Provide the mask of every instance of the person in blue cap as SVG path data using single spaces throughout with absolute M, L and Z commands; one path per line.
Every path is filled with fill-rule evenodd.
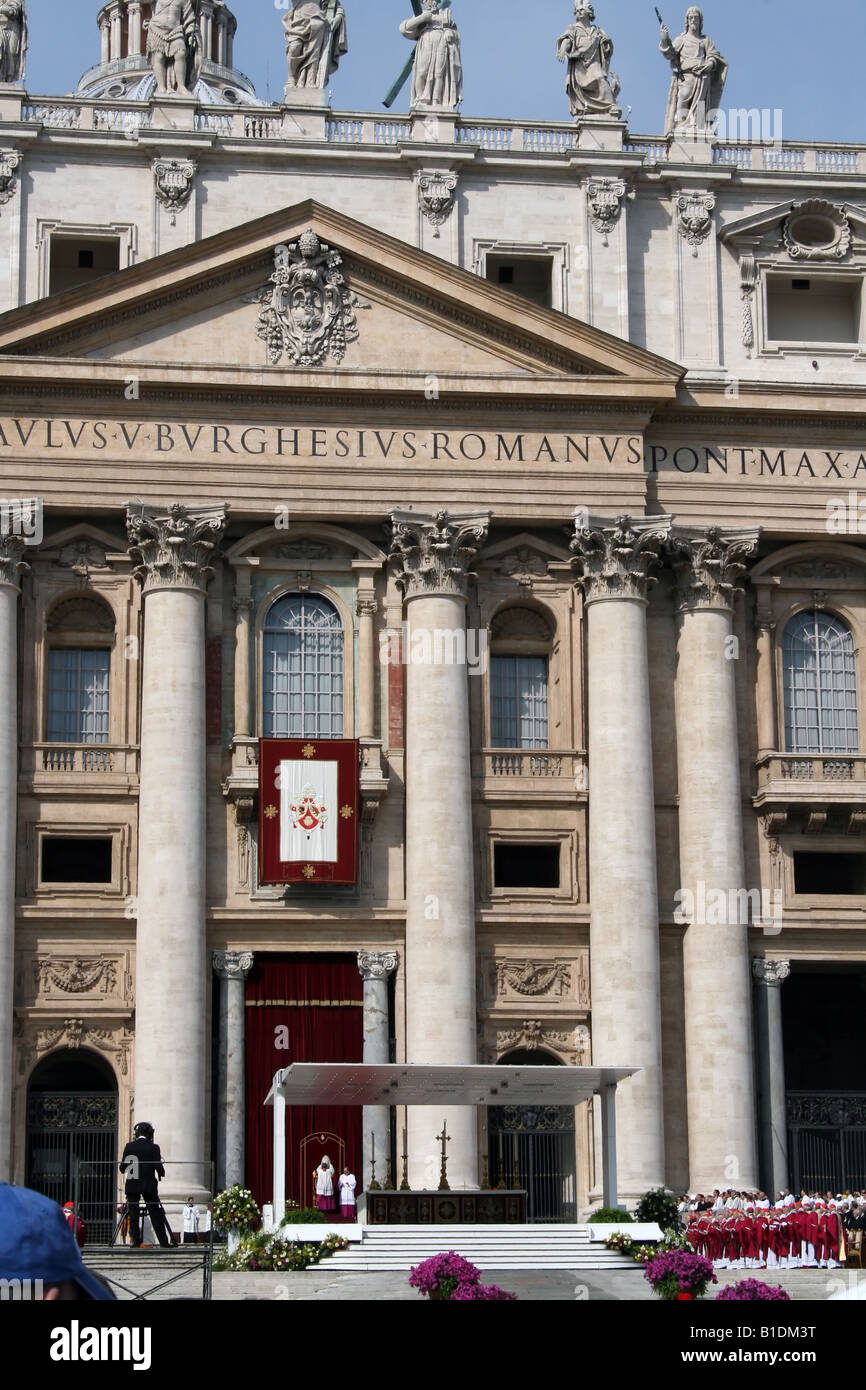
M 48 1197 L 29 1189 L 0 1183 L 0 1279 L 20 1282 L 23 1297 L 40 1298 L 46 1301 L 88 1299 L 104 1301 L 114 1300 L 114 1294 L 84 1265 L 79 1247 L 61 1208 Z

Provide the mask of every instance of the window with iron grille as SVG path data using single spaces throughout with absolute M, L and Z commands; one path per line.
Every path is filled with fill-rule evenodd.
M 302 737 L 338 738 L 343 736 L 343 630 L 338 612 L 326 599 L 314 595 L 288 595 L 273 604 L 267 615 L 264 631 L 263 712 L 263 733 L 265 737 L 293 738 Z
M 548 659 L 541 656 L 493 655 L 490 660 L 491 728 L 492 746 L 500 748 L 544 749 L 548 747 Z
M 54 648 L 48 652 L 48 690 L 46 740 L 50 742 L 79 743 L 107 743 L 109 738 L 109 686 L 110 652 L 104 649 Z
M 786 747 L 787 751 L 808 753 L 855 752 L 859 750 L 856 686 L 856 669 L 852 634 L 844 622 L 836 616 L 814 610 L 798 614 L 787 624 L 783 639 L 783 673 Z

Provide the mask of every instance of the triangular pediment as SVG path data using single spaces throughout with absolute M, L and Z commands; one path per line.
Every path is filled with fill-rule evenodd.
M 280 387 L 304 384 L 348 386 L 378 378 L 381 389 L 393 390 L 397 381 L 436 395 L 441 381 L 511 378 L 517 383 L 543 379 L 614 388 L 629 382 L 632 395 L 669 400 L 683 372 L 679 366 L 566 315 L 534 305 L 440 259 L 310 200 L 110 275 L 86 287 L 55 295 L 0 316 L 0 373 L 3 356 L 64 359 L 123 367 L 194 381 L 196 372 L 231 371 L 240 386 L 246 380 Z M 294 362 L 287 351 L 276 352 L 280 332 L 296 333 L 307 311 L 290 297 L 304 282 L 292 276 L 285 295 L 274 293 L 275 255 L 309 273 L 314 315 L 322 308 L 315 295 L 326 294 L 327 351 Z M 340 259 L 327 266 L 311 252 L 304 234 L 313 233 L 323 254 L 329 247 Z
M 811 197 L 797 201 L 788 200 L 727 223 L 720 233 L 720 241 L 738 251 L 754 250 L 768 252 L 779 251 L 785 248 L 785 226 L 799 214 L 812 218 L 826 218 L 829 224 L 848 225 L 862 243 L 866 235 L 866 209 L 855 205 L 822 198 Z

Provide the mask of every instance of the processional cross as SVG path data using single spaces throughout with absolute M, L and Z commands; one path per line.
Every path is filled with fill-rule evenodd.
M 385 98 L 383 104 L 387 109 L 391 108 L 410 76 L 414 65 L 416 50 L 413 46 L 413 50 L 401 73 Z M 421 0 L 411 0 L 412 8 L 415 15 L 419 16 L 422 12 L 422 5 Z M 440 0 L 440 9 L 451 9 L 452 0 Z
M 451 1191 L 447 1178 L 447 1157 L 446 1144 L 451 1141 L 447 1133 L 447 1121 L 443 1119 L 443 1129 L 441 1134 L 435 1137 L 441 1142 L 442 1153 L 441 1160 L 440 1180 L 438 1190 L 441 1191 Z

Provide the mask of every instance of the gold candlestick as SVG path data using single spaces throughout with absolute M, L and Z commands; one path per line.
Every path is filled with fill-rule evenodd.
M 482 1175 L 481 1190 L 485 1191 L 490 1190 L 489 1175 L 489 1160 L 486 1154 L 482 1156 Z
M 404 1126 L 403 1135 L 402 1172 L 401 1182 L 399 1191 L 411 1191 L 410 1185 L 408 1179 L 408 1158 L 407 1131 Z
M 371 1179 L 367 1191 L 380 1191 L 381 1187 L 379 1183 L 376 1179 L 375 1139 L 375 1132 L 371 1131 Z

